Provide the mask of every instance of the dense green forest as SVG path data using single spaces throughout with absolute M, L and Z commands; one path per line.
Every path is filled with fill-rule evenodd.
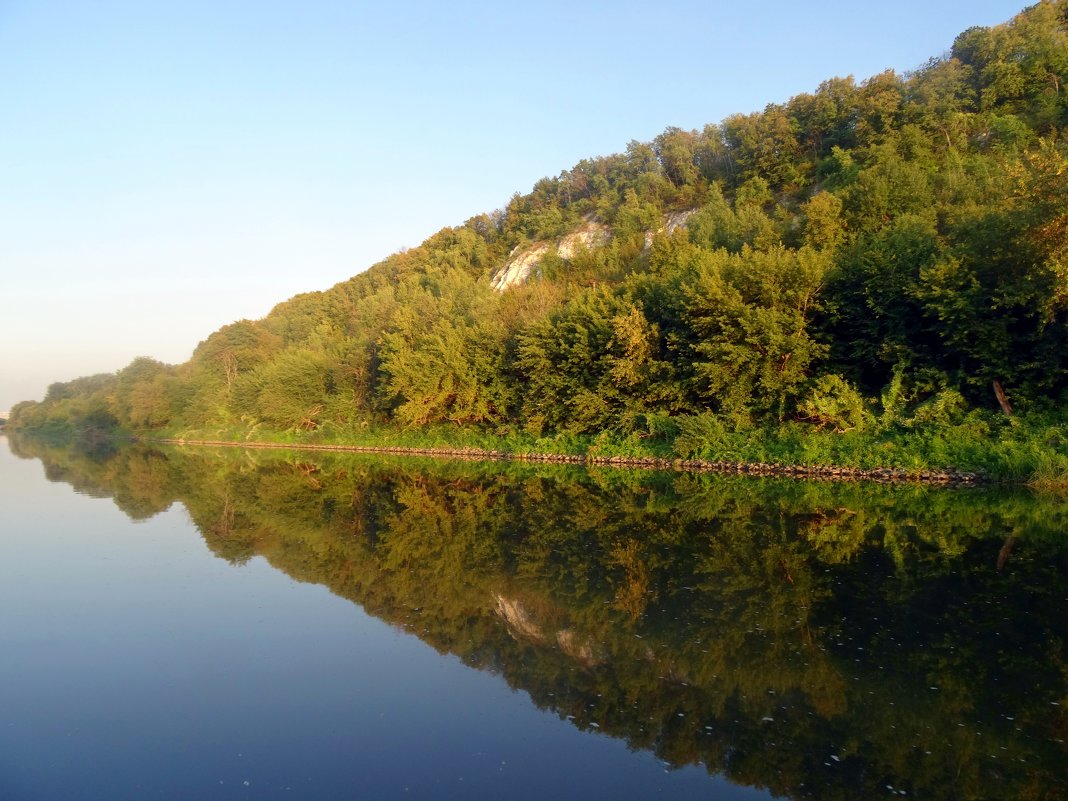
M 668 128 L 651 142 L 631 142 L 623 154 L 587 159 L 511 199 L 505 208 L 444 230 L 326 291 L 299 295 L 276 306 L 264 320 L 237 322 L 212 333 L 181 366 L 140 358 L 118 372 L 53 384 L 41 402 L 22 402 L 11 411 L 11 428 L 69 433 L 115 431 L 344 442 L 366 437 L 495 438 L 527 447 L 616 448 L 702 456 L 986 467 L 1004 475 L 1068 476 L 1068 12 L 1067 0 L 1043 0 L 1001 26 L 963 31 L 948 52 L 904 76 L 888 71 L 863 80 L 831 78 L 810 93 L 694 131 Z
M 543 709 L 657 755 L 668 766 L 699 764 L 738 783 L 767 788 L 779 797 L 831 800 L 888 797 L 887 786 L 912 799 L 1061 799 L 1068 790 L 1068 622 L 1062 603 L 1068 591 L 1068 498 L 1037 498 L 1025 490 L 835 484 L 618 470 L 404 460 L 352 455 L 165 448 L 62 448 L 14 435 L 13 453 L 42 461 L 47 477 L 95 497 L 110 497 L 131 519 L 144 520 L 181 502 L 213 553 L 238 565 L 258 556 L 297 580 L 317 583 L 475 668 L 494 671 Z

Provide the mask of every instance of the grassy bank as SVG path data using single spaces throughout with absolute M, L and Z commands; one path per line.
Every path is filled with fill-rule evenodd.
M 807 466 L 862 471 L 889 469 L 916 474 L 937 471 L 965 471 L 993 481 L 1031 484 L 1047 489 L 1068 489 L 1068 427 L 1058 415 L 1006 418 L 993 415 L 970 415 L 965 421 L 953 426 L 885 426 L 871 430 L 833 431 L 790 421 L 774 427 L 732 425 L 720 418 L 709 415 L 656 422 L 647 431 L 624 434 L 606 431 L 596 436 L 561 434 L 538 436 L 522 431 L 485 431 L 454 426 L 404 430 L 387 426 L 278 432 L 261 426 L 157 431 L 144 435 L 149 439 L 273 444 L 295 446 L 350 446 L 358 448 L 423 451 L 482 452 L 514 457 L 566 456 L 593 463 L 613 459 L 671 461 L 675 460 L 775 466 Z
M 693 462 L 717 464 L 838 469 L 844 471 L 892 470 L 918 476 L 925 472 L 969 472 L 989 481 L 1025 484 L 1052 491 L 1068 491 L 1068 411 L 1033 413 L 1009 418 L 998 413 L 973 411 L 950 422 L 939 420 L 870 418 L 865 426 L 843 432 L 797 420 L 759 426 L 710 414 L 673 417 L 648 417 L 630 433 L 607 431 L 592 436 L 563 433 L 540 436 L 516 427 L 491 429 L 446 425 L 405 429 L 387 425 L 323 426 L 313 430 L 278 431 L 258 424 L 203 428 L 178 427 L 134 430 L 90 424 L 78 426 L 68 419 L 41 426 L 16 426 L 22 432 L 49 440 L 95 443 L 133 438 L 295 446 L 339 446 L 400 451 L 466 453 L 473 457 L 546 459 L 550 457 L 589 463 L 626 460 L 662 463 Z

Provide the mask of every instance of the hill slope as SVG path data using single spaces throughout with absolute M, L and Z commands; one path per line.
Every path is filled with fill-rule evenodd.
M 280 304 L 263 320 L 234 322 L 209 336 L 186 364 L 171 367 L 143 357 L 116 373 L 52 385 L 42 403 L 24 402 L 11 411 L 13 428 L 211 429 L 310 432 L 341 439 L 372 426 L 422 427 L 450 423 L 500 433 L 655 436 L 701 435 L 706 443 L 736 431 L 785 421 L 839 431 L 961 423 L 973 409 L 1063 409 L 1068 351 L 1068 2 L 1043 0 L 1004 25 L 962 32 L 948 53 L 905 77 L 888 71 L 857 84 L 852 78 L 829 78 L 814 92 L 691 132 L 669 128 L 650 143 L 631 142 L 625 153 L 582 161 L 495 212 L 470 219 L 323 292 L 300 295 Z

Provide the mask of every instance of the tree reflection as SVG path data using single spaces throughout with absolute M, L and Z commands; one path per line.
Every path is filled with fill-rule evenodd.
M 651 751 L 671 765 L 702 764 L 710 771 L 793 798 L 850 799 L 898 793 L 930 798 L 1046 799 L 1068 794 L 1068 615 L 1067 502 L 1018 492 L 742 480 L 713 476 L 383 459 L 355 455 L 129 448 L 102 457 L 12 438 L 14 453 L 43 461 L 48 476 L 94 495 L 106 495 L 135 520 L 182 502 L 213 553 L 238 564 L 256 554 L 296 579 L 318 583 L 474 667 L 497 672 L 544 709 Z

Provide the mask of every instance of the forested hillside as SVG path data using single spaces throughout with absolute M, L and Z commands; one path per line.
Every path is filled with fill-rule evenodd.
M 963 31 L 948 52 L 904 76 L 890 71 L 862 80 L 830 78 L 811 93 L 692 131 L 668 128 L 651 142 L 630 142 L 625 153 L 585 160 L 513 198 L 504 209 L 468 220 L 329 289 L 285 300 L 261 321 L 239 321 L 208 336 L 185 364 L 171 366 L 143 357 L 117 372 L 52 385 L 43 401 L 16 405 L 9 425 L 18 429 L 212 432 L 246 436 L 292 433 L 340 441 L 370 430 L 461 428 L 499 436 L 576 437 L 601 435 L 661 442 L 678 453 L 711 453 L 751 431 L 885 434 L 990 438 L 1018 419 L 1041 421 L 1048 446 L 1063 454 L 1068 372 L 1068 1 L 1044 0 L 1003 25 Z

